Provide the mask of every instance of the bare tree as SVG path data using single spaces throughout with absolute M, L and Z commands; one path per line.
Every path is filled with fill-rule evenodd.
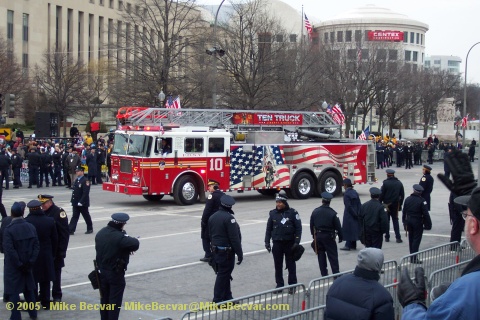
M 42 89 L 49 103 L 49 109 L 59 113 L 60 120 L 63 120 L 63 136 L 66 136 L 66 117 L 70 115 L 72 111 L 69 107 L 69 104 L 73 104 L 86 84 L 86 77 L 85 68 L 82 63 L 71 58 L 64 48 L 57 51 L 53 48 L 46 51 L 43 56 L 42 64 L 35 67 L 35 78 L 36 82 Z

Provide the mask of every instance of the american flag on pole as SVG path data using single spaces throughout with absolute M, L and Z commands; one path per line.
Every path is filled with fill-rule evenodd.
M 468 118 L 469 114 L 468 114 L 464 117 L 463 117 L 462 121 L 461 126 L 465 128 L 467 127 Z
M 307 14 L 304 14 L 305 24 L 305 28 L 306 28 L 309 35 L 310 40 L 312 39 L 312 35 L 313 31 L 311 24 L 308 19 L 306 15 Z
M 370 135 L 369 128 L 369 126 L 367 126 L 358 137 L 359 140 L 367 140 L 369 135 Z
M 336 103 L 333 107 L 330 105 L 328 105 L 326 112 L 331 115 L 334 121 L 338 124 L 344 124 L 345 120 L 345 117 L 339 105 L 337 104 Z
M 165 108 L 180 109 L 181 109 L 180 99 L 178 95 L 174 100 L 173 97 L 174 96 L 169 95 L 165 103 Z

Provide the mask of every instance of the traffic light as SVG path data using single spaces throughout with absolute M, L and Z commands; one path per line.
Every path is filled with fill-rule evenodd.
M 13 94 L 6 94 L 5 101 L 5 112 L 8 112 L 8 116 L 11 118 L 15 117 L 14 116 L 15 110 L 15 95 Z

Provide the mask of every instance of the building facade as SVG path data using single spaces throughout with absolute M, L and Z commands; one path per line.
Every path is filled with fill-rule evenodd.
M 459 56 L 436 55 L 426 56 L 424 66 L 426 69 L 430 69 L 445 70 L 458 75 L 461 73 L 460 66 L 462 60 Z

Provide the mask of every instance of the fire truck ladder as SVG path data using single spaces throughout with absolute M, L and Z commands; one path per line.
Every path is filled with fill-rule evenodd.
M 329 134 L 340 128 L 339 124 L 335 123 L 331 116 L 325 112 L 303 112 L 259 110 L 248 110 L 194 109 L 178 109 L 156 108 L 133 108 L 125 118 L 126 124 L 130 124 L 134 126 L 144 125 L 162 125 L 167 127 L 184 126 L 200 126 L 241 130 L 289 131 L 294 131 L 305 134 L 311 134 L 315 136 L 326 138 L 323 132 L 329 132 Z M 239 114 L 252 115 L 259 114 L 290 114 L 301 115 L 302 123 L 294 125 L 287 125 L 240 123 L 234 123 L 233 117 Z

